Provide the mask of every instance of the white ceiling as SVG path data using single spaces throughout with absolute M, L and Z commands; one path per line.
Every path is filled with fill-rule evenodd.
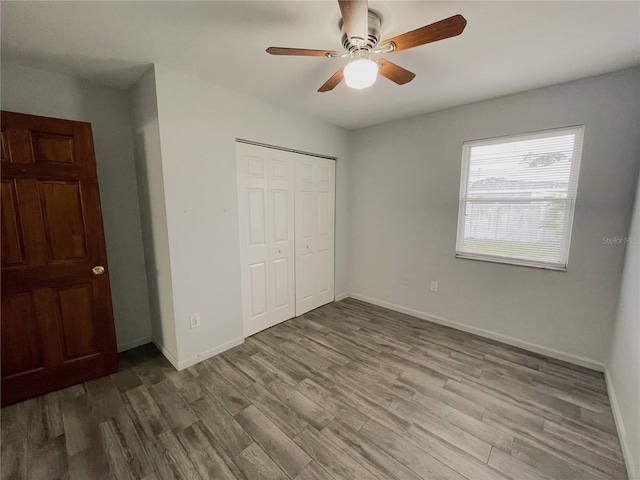
M 402 87 L 382 78 L 370 89 L 355 92 L 342 84 L 329 93 L 315 92 L 346 60 L 315 57 L 275 57 L 263 52 L 269 46 L 329 49 L 340 49 L 339 9 L 336 1 L 262 1 L 92 2 L 1 2 L 1 51 L 3 60 L 86 78 L 121 88 L 129 88 L 153 61 L 245 93 L 290 110 L 294 110 L 351 129 L 634 66 L 640 64 L 640 2 L 580 1 L 496 2 L 370 1 L 370 7 L 383 15 L 382 38 L 388 38 L 460 12 L 469 23 L 461 36 L 389 55 L 390 60 L 418 74 L 412 82 Z

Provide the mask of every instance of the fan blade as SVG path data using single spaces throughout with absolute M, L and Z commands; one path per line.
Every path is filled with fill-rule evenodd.
M 364 45 L 368 38 L 368 0 L 338 0 L 345 30 L 349 39 L 354 46 L 360 41 Z
M 403 34 L 381 42 L 380 49 L 392 42 L 395 46 L 394 51 L 399 51 L 456 36 L 462 33 L 467 23 L 466 19 L 461 15 L 455 15 L 448 18 Z
M 337 72 L 324 83 L 318 90 L 318 92 L 325 92 L 329 91 L 333 89 L 342 81 L 343 77 L 343 68 L 340 68 Z
M 414 79 L 416 75 L 412 72 L 405 69 L 385 59 L 379 59 L 375 61 L 380 65 L 379 72 L 380 74 L 399 85 L 403 85 L 409 82 Z
M 336 51 L 319 50 L 309 49 L 289 48 L 283 47 L 270 47 L 266 49 L 266 52 L 272 55 L 282 55 L 305 56 L 316 56 L 325 57 L 338 56 L 341 54 Z

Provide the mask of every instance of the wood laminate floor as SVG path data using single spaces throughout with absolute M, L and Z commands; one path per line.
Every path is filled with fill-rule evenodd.
M 483 480 L 553 480 L 626 479 L 626 474 L 602 374 L 350 299 L 318 309 L 248 338 L 243 345 L 177 373 L 151 344 L 122 354 L 118 373 L 2 409 L 2 479 L 179 479 L 418 480 L 422 479 Z

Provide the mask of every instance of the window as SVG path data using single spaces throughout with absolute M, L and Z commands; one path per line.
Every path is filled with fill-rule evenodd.
M 579 126 L 521 135 L 466 142 L 463 146 L 461 185 L 456 253 L 457 257 L 561 270 L 566 270 L 582 146 L 583 126 Z

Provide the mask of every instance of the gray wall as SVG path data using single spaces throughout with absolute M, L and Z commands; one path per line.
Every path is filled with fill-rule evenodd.
M 599 369 L 607 357 L 617 302 L 625 247 L 603 244 L 602 238 L 627 235 L 640 159 L 640 97 L 639 92 L 640 70 L 634 69 L 582 80 L 389 123 L 357 131 L 353 136 L 350 178 L 351 237 L 350 252 L 350 285 L 353 296 L 440 321 L 520 346 Z M 454 258 L 457 223 L 462 147 L 464 141 L 582 124 L 586 127 L 570 254 L 567 273 Z M 429 292 L 429 280 L 439 280 L 439 293 Z M 409 276 L 409 286 L 401 285 L 404 276 Z
M 616 421 L 624 452 L 630 479 L 640 478 L 640 177 L 631 226 L 628 237 L 618 312 L 611 345 L 611 351 L 607 366 L 607 382 Z
M 118 347 L 120 351 L 149 342 L 151 334 L 149 307 L 142 241 L 128 97 L 126 92 L 69 77 L 12 64 L 2 63 L 1 76 L 1 106 L 2 110 L 88 122 L 92 125 L 111 283 L 114 314 Z

